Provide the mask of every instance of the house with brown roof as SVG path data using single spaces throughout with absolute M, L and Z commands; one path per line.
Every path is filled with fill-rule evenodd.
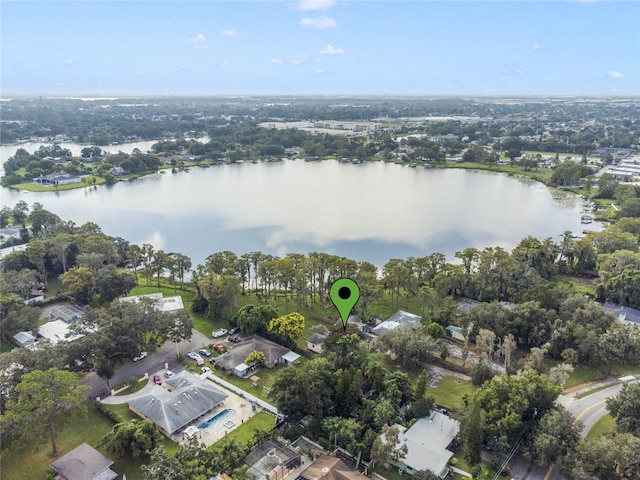
M 50 465 L 56 472 L 56 480 L 116 480 L 120 476 L 109 468 L 114 462 L 86 443 L 82 443 L 81 445 L 55 461 Z
M 298 478 L 301 480 L 370 480 L 369 478 L 357 471 L 353 470 L 342 460 L 336 457 L 326 455 L 322 455 L 317 458 L 309 467 L 302 472 Z

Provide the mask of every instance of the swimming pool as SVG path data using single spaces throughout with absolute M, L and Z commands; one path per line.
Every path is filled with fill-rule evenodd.
M 233 409 L 224 409 L 209 419 L 199 424 L 197 428 L 204 429 L 209 429 L 213 430 L 217 429 L 230 420 L 237 416 L 237 411 Z

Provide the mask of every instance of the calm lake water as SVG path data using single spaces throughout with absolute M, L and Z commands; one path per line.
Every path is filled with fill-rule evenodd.
M 439 170 L 414 169 L 394 164 L 372 163 L 359 165 L 343 164 L 334 161 L 304 162 L 299 160 L 276 163 L 240 164 L 191 169 L 191 172 L 155 174 L 130 182 L 121 182 L 113 186 L 46 193 L 28 193 L 2 188 L 2 203 L 11 206 L 20 200 L 43 203 L 46 208 L 79 224 L 90 220 L 101 226 L 104 232 L 140 244 L 147 242 L 166 251 L 181 252 L 191 257 L 194 264 L 201 263 L 211 253 L 227 250 L 240 254 L 255 251 L 281 255 L 292 252 L 322 251 L 382 265 L 390 258 L 403 258 L 440 252 L 452 259 L 455 252 L 470 247 L 501 246 L 510 250 L 526 235 L 558 240 L 565 229 L 580 234 L 585 227 L 580 222 L 582 204 L 577 196 L 549 189 L 541 184 L 504 175 L 451 169 Z

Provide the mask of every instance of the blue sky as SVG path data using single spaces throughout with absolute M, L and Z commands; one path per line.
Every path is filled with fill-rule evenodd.
M 245 1 L 124 1 L 40 2 L 3 0 L 0 4 L 1 28 L 1 96 L 16 94 L 329 94 L 518 95 L 640 95 L 640 1 L 569 1 L 361 1 L 357 0 Z

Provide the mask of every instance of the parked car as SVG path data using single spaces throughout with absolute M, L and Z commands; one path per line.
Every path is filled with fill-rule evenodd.
M 212 334 L 213 338 L 218 338 L 223 336 L 227 334 L 228 333 L 226 329 L 219 329 L 212 332 Z
M 208 350 L 204 349 L 200 349 L 198 352 L 199 354 L 204 356 L 206 357 L 210 357 L 213 355 Z
M 223 347 L 223 345 L 221 344 L 216 344 L 212 347 L 215 348 L 213 349 L 217 351 Z
M 175 373 L 170 370 L 167 370 L 164 374 L 164 375 L 166 378 L 170 378 L 176 375 L 175 374 Z
M 235 336 L 228 338 L 229 342 L 236 343 L 240 343 L 241 339 L 239 337 Z
M 212 371 L 211 368 L 207 367 L 202 367 L 201 369 L 202 373 L 210 373 Z
M 136 362 L 143 359 L 147 356 L 147 352 L 145 351 L 141 352 L 140 352 L 137 356 L 133 358 L 133 361 Z
M 157 374 L 153 376 L 153 380 L 156 385 L 161 385 L 162 383 L 161 377 Z
M 230 335 L 233 335 L 239 332 L 240 331 L 239 327 L 236 327 L 232 328 L 229 332 Z
M 198 354 L 194 352 L 188 352 L 186 356 L 191 359 L 194 360 L 196 360 L 198 358 Z

